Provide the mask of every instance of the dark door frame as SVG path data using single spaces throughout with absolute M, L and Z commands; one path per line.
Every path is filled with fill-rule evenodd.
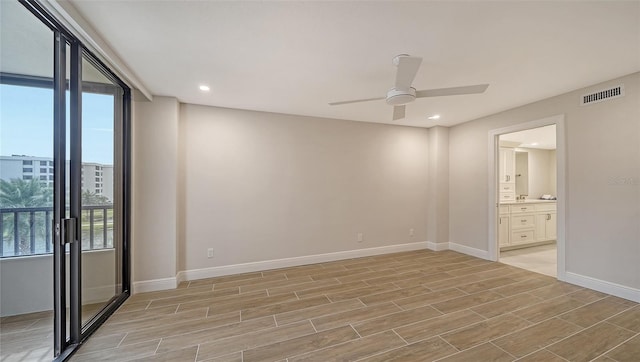
M 53 88 L 54 110 L 54 185 L 53 232 L 54 339 L 54 361 L 66 361 L 77 349 L 130 295 L 130 206 L 131 184 L 130 180 L 131 152 L 130 140 L 131 89 L 86 47 L 50 13 L 35 0 L 19 0 L 28 10 L 54 32 L 54 79 L 15 74 L 0 74 L 0 83 L 38 87 Z M 119 234 L 121 253 L 121 293 L 113 297 L 103 309 L 82 325 L 81 315 L 82 299 L 81 280 L 82 245 L 80 241 L 81 232 L 81 203 L 82 91 L 114 95 L 114 107 L 119 108 L 114 114 L 116 120 L 121 122 L 121 142 L 119 150 L 121 169 L 116 172 L 121 172 L 121 230 Z M 82 57 L 116 85 L 94 84 L 82 81 Z M 66 268 L 66 245 L 69 245 L 70 258 L 69 309 L 70 325 L 67 331 Z M 69 145 L 70 158 L 69 171 L 70 195 L 69 216 L 66 207 L 66 160 L 67 141 Z M 67 139 L 66 98 L 67 90 L 69 95 L 69 139 Z M 70 64 L 69 82 L 66 75 L 67 58 Z M 67 55 L 67 45 L 71 47 Z

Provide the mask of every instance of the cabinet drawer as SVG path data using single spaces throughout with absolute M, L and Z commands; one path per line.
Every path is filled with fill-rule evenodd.
M 513 231 L 511 235 L 511 244 L 526 243 L 533 242 L 535 241 L 534 236 L 534 231 L 532 230 L 528 230 L 524 231 Z
M 513 213 L 529 213 L 534 212 L 535 208 L 535 204 L 519 204 L 515 205 L 510 205 L 510 212 Z
M 500 201 L 515 201 L 515 192 L 500 192 Z
M 499 214 L 509 214 L 509 206 L 507 205 L 503 205 L 499 206 Z
M 556 203 L 542 203 L 534 205 L 536 206 L 536 211 L 556 211 L 557 207 Z
M 500 183 L 500 192 L 515 192 L 515 184 L 511 183 Z
M 535 226 L 535 215 L 529 214 L 527 215 L 512 215 L 511 217 L 511 221 L 510 221 L 512 229 L 519 228 L 530 228 Z

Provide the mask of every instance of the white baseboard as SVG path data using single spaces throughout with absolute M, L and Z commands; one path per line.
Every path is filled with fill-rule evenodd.
M 177 275 L 177 282 L 208 278 L 227 275 L 268 270 L 273 269 L 340 260 L 369 256 L 399 252 L 405 251 L 420 250 L 427 248 L 427 242 L 419 242 L 353 250 L 288 258 L 238 264 L 207 268 L 181 271 Z
M 448 242 L 438 243 L 427 241 L 427 248 L 430 250 L 437 251 L 448 250 L 449 248 L 449 244 Z
M 161 279 L 149 280 L 134 282 L 132 284 L 132 290 L 133 294 L 145 292 L 157 291 L 162 290 L 173 289 L 177 288 L 178 282 L 176 277 L 170 277 Z
M 448 244 L 449 249 L 458 252 L 486 260 L 490 260 L 489 252 L 485 250 L 478 249 L 455 243 L 450 241 Z
M 570 272 L 566 272 L 564 281 L 601 292 L 640 303 L 640 289 L 637 289 L 630 287 L 582 275 Z

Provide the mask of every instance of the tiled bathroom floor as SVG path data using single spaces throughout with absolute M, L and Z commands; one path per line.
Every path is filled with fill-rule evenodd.
M 549 276 L 556 277 L 557 275 L 557 247 L 555 243 L 546 245 L 513 250 L 502 252 L 500 254 L 500 262 L 538 273 L 544 274 Z

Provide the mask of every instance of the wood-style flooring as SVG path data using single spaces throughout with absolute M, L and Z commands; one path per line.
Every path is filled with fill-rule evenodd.
M 597 361 L 640 361 L 640 304 L 558 281 L 553 278 L 500 263 L 485 261 L 451 251 L 436 252 L 421 250 L 200 280 L 183 283 L 178 289 L 133 295 L 72 357 L 72 361 L 314 361 Z
M 52 310 L 39 312 L 5 317 L 0 318 L 0 361 L 5 362 L 11 362 L 15 361 L 26 362 L 53 361 L 53 327 L 54 319 Z M 95 303 L 83 305 L 81 313 L 82 323 L 84 323 L 90 319 L 100 311 L 105 305 L 105 303 Z M 69 328 L 69 322 L 67 319 L 67 331 Z M 70 311 L 67 308 L 67 317 Z M 8 290 L 3 292 L 12 292 Z

